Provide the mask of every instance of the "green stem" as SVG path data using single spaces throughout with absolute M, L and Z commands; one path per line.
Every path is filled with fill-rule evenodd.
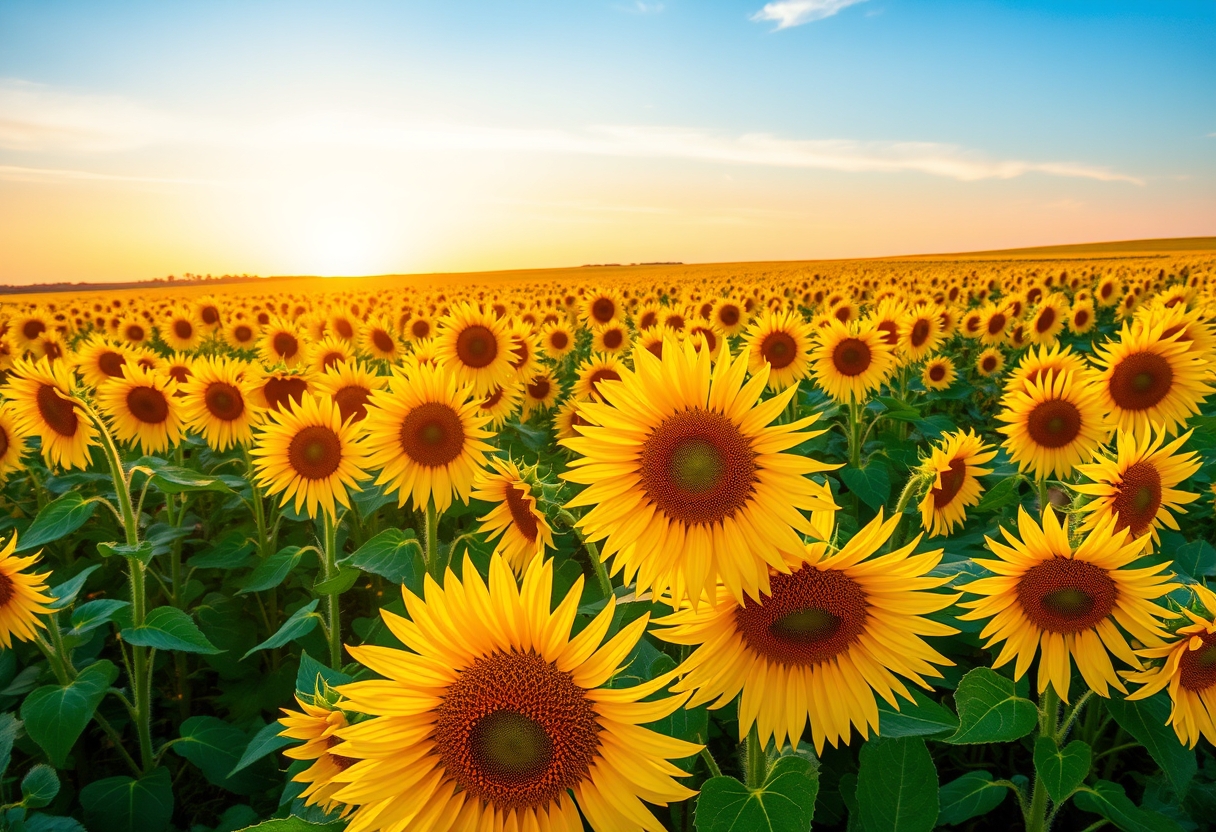
M 335 591 L 326 593 L 326 605 L 328 625 L 328 639 L 330 658 L 330 666 L 335 669 L 340 669 L 342 665 L 341 658 L 342 645 L 341 640 L 340 601 L 339 593 Z M 336 540 L 337 524 L 335 519 L 322 510 L 324 573 L 325 580 L 329 580 L 337 576 L 339 570 L 336 561 Z
M 1079 716 L 1085 705 L 1093 695 L 1093 691 L 1087 690 L 1083 695 L 1079 697 L 1075 704 L 1066 710 L 1064 718 L 1060 724 L 1055 737 L 1058 744 L 1062 744 L 1073 724 Z
M 1036 771 L 1029 814 L 1026 820 L 1026 832 L 1047 832 L 1048 827 L 1047 816 L 1047 807 L 1048 797 L 1045 785 L 1040 774 Z M 1056 735 L 1059 700 L 1053 686 L 1049 683 L 1040 698 L 1039 721 L 1039 735 L 1050 737 L 1054 740 Z
M 850 467 L 861 468 L 861 429 L 862 425 L 861 414 L 861 405 L 852 401 L 849 405 L 849 454 Z
M 708 748 L 703 746 L 700 752 L 701 757 L 705 762 L 710 772 L 712 777 L 722 777 L 722 771 L 711 753 L 709 752 Z
M 593 566 L 600 589 L 605 599 L 613 597 L 614 592 L 609 575 L 603 562 L 597 545 L 584 539 L 583 543 L 588 555 L 589 560 Z
M 768 763 L 764 745 L 760 742 L 757 723 L 753 722 L 746 740 L 746 785 L 753 790 L 761 789 L 767 779 L 768 771 Z
M 427 571 L 437 582 L 442 582 L 442 572 L 439 567 L 438 534 L 439 517 L 435 503 L 432 498 L 427 504 L 425 516 L 425 555 Z

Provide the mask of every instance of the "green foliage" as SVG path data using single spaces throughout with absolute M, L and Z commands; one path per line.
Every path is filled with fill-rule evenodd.
M 64 494 L 50 503 L 40 511 L 25 533 L 19 536 L 16 550 L 22 552 L 36 549 L 61 539 L 75 532 L 91 518 L 98 505 L 97 501 L 87 500 L 78 492 L 73 491 Z
M 937 770 L 924 740 L 917 736 L 897 739 L 878 739 L 865 744 L 860 751 L 860 767 L 857 778 L 856 797 L 859 818 L 866 832 L 926 832 L 935 827 L 939 811 Z
M 110 777 L 94 781 L 81 790 L 79 799 L 84 811 L 84 823 L 91 832 L 162 832 L 167 828 L 173 813 L 174 802 L 171 775 L 167 768 L 159 767 L 138 779 L 125 776 Z
M 997 808 L 1006 798 L 1008 791 L 1007 786 L 993 782 L 992 775 L 986 771 L 981 770 L 970 772 L 940 787 L 938 796 L 940 808 L 938 823 L 947 826 L 960 825 L 971 819 L 985 815 Z
M 112 662 L 103 659 L 86 668 L 70 684 L 41 686 L 27 696 L 21 704 L 20 712 L 26 733 L 44 750 L 54 766 L 59 769 L 64 766 L 69 753 L 92 717 L 107 690 L 117 677 L 118 671 Z
M 1036 739 L 1033 757 L 1036 772 L 1041 779 L 1051 799 L 1057 802 L 1063 802 L 1082 784 L 1090 771 L 1092 756 L 1091 748 L 1082 740 L 1074 740 L 1061 749 L 1051 737 L 1041 736 Z
M 969 671 L 959 683 L 954 697 L 959 716 L 959 730 L 946 741 L 956 744 L 1007 742 L 1019 739 L 1032 731 L 1037 721 L 1037 708 L 1034 702 L 1018 694 L 1014 682 L 987 668 L 980 667 Z
M 697 832 L 804 832 L 810 828 L 819 784 L 817 767 L 811 762 L 799 756 L 789 756 L 776 760 L 762 786 L 752 789 L 733 777 L 714 777 L 705 783 L 697 802 L 695 818 Z
M 222 651 L 209 641 L 189 615 L 176 607 L 162 606 L 149 612 L 143 626 L 126 628 L 121 631 L 121 639 L 132 645 L 155 648 L 159 650 L 178 651 L 192 653 L 217 653 Z

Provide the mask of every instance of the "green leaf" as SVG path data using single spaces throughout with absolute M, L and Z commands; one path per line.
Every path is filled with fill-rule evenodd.
M 192 568 L 209 568 L 232 569 L 244 566 L 256 548 L 255 543 L 239 530 L 233 530 L 221 536 L 212 548 L 191 558 L 187 564 Z
M 320 620 L 320 616 L 315 611 L 321 599 L 315 599 L 308 604 L 295 611 L 284 623 L 277 632 L 265 641 L 249 650 L 242 658 L 243 660 L 259 650 L 268 649 L 281 646 L 312 631 Z
M 314 594 L 321 595 L 340 594 L 350 589 L 363 573 L 357 569 L 340 567 L 338 573 L 330 578 L 316 583 L 313 588 Z
M 846 468 L 839 471 L 839 475 L 851 492 L 855 493 L 859 499 L 872 509 L 877 510 L 885 505 L 890 495 L 891 486 L 889 469 L 884 464 L 876 460 L 871 460 L 868 464 L 860 468 Z
M 97 544 L 98 553 L 103 557 L 110 557 L 114 556 L 126 558 L 134 558 L 146 566 L 151 560 L 155 552 L 152 541 L 145 540 L 135 545 L 122 544 L 115 542 L 103 542 Z
M 80 791 L 79 799 L 84 811 L 84 821 L 90 832 L 164 832 L 172 816 L 174 806 L 171 775 L 167 768 L 158 767 L 137 780 L 124 776 L 106 778 L 89 784 Z
M 74 577 L 50 589 L 50 594 L 56 600 L 48 606 L 55 610 L 60 610 L 70 606 L 83 587 L 88 577 L 101 566 L 98 563 L 84 569 Z
M 285 728 L 277 722 L 272 722 L 259 730 L 249 742 L 237 763 L 228 773 L 229 778 L 253 763 L 296 741 L 279 734 Z
M 29 817 L 25 820 L 23 832 L 88 832 L 78 820 L 70 817 L 49 815 L 40 813 Z
M 899 700 L 900 708 L 898 712 L 883 699 L 878 701 L 879 719 L 878 735 L 884 738 L 893 738 L 920 736 L 927 737 L 938 737 L 942 735 L 955 733 L 959 726 L 959 720 L 948 708 L 933 701 L 919 691 L 911 690 L 915 702 L 911 703 Z
M 1020 497 L 1019 491 L 1021 479 L 1016 476 L 1001 478 L 995 486 L 983 493 L 982 498 L 974 510 L 979 513 L 989 513 L 998 511 L 1009 505 L 1016 503 Z
M 46 752 L 55 768 L 63 768 L 68 754 L 88 723 L 106 692 L 118 675 L 116 666 L 108 660 L 101 660 L 84 669 L 71 684 L 65 686 L 53 685 L 40 687 L 29 694 L 22 703 L 20 710 L 26 733 Z
M 155 465 L 151 482 L 161 493 L 176 494 L 187 492 L 204 492 L 235 493 L 228 485 L 218 478 L 208 476 L 185 468 L 168 465 Z
M 1076 740 L 1069 743 L 1064 749 L 1060 749 L 1051 737 L 1041 736 L 1036 739 L 1033 755 L 1036 773 L 1041 777 L 1052 800 L 1057 803 L 1063 802 L 1070 795 L 1083 783 L 1090 770 L 1092 755 L 1090 747 L 1084 741 Z
M 318 690 L 323 689 L 322 681 L 332 687 L 353 681 L 352 677 L 340 671 L 332 669 L 316 660 L 305 651 L 301 651 L 300 661 L 296 681 L 296 692 L 302 698 L 313 697 Z
M 351 554 L 337 561 L 340 565 L 352 567 L 378 575 L 395 584 L 411 583 L 415 577 L 415 556 L 422 553 L 421 545 L 412 532 L 391 528 L 374 536 Z
M 1216 575 L 1216 549 L 1211 544 L 1204 540 L 1195 540 L 1175 549 L 1173 555 L 1173 568 L 1197 580 L 1203 577 Z
M 960 729 L 953 735 L 943 740 L 955 744 L 975 744 L 1013 741 L 1019 739 L 1032 731 L 1037 723 L 1038 713 L 1036 705 L 1031 701 L 1017 695 L 1014 682 L 987 668 L 976 668 L 967 673 L 960 682 L 955 693 L 955 704 L 960 718 Z
M 796 756 L 780 758 L 770 770 L 766 781 L 759 789 L 753 790 L 734 778 L 722 776 L 711 778 L 703 786 L 695 808 L 695 829 L 700 832 L 805 832 L 810 828 L 819 786 L 818 769 L 807 759 Z
M 303 552 L 302 548 L 298 546 L 288 546 L 258 563 L 251 575 L 241 583 L 238 594 L 264 591 L 278 586 L 284 581 L 301 559 Z
M 862 825 L 867 832 L 928 832 L 935 827 L 939 810 L 937 773 L 931 756 L 922 738 L 878 739 L 866 743 L 861 747 L 856 797 Z
M 82 635 L 108 623 L 114 618 L 116 611 L 130 606 L 130 602 L 116 599 L 107 599 L 103 598 L 87 602 L 75 608 L 71 616 L 71 634 L 76 635 Z
M 248 739 L 245 733 L 231 724 L 212 716 L 193 716 L 184 721 L 181 726 L 180 739 L 171 746 L 173 751 L 199 768 L 208 782 L 238 794 L 252 794 L 266 788 L 268 784 L 254 772 L 247 770 L 234 772 L 241 760 L 241 751 L 248 746 Z
M 972 771 L 942 786 L 939 791 L 940 811 L 937 822 L 942 825 L 957 825 L 973 818 L 987 814 L 1002 803 L 1008 790 L 1006 786 L 992 782 L 992 775 L 986 771 Z
M 193 653 L 212 654 L 223 652 L 212 644 L 200 630 L 190 615 L 183 611 L 171 606 L 160 606 L 148 613 L 142 626 L 122 629 L 120 637 L 129 644 L 164 650 Z
M 919 420 L 923 417 L 919 410 L 910 404 L 897 398 L 886 396 L 879 396 L 874 399 L 888 409 L 881 416 L 895 420 L 913 422 Z
M 1182 827 L 1162 815 L 1145 811 L 1136 806 L 1127 796 L 1122 786 L 1106 780 L 1099 780 L 1092 787 L 1084 786 L 1074 795 L 1073 803 L 1082 810 L 1100 815 L 1125 832 L 1182 832 Z
M 44 507 L 37 515 L 27 530 L 19 537 L 16 547 L 17 552 L 30 550 L 60 539 L 76 531 L 91 517 L 99 504 L 95 501 L 86 501 L 79 492 L 72 491 L 64 494 Z
M 238 832 L 338 832 L 346 825 L 341 821 L 333 821 L 321 824 L 313 823 L 294 815 L 284 818 L 278 818 L 267 820 L 255 825 L 246 827 Z
M 1196 753 L 1184 747 L 1179 741 L 1172 727 L 1167 726 L 1172 708 L 1168 694 L 1162 692 L 1146 699 L 1131 701 L 1114 697 L 1103 702 L 1117 723 L 1142 745 L 1165 774 L 1178 796 L 1184 797 L 1197 771 Z
M 4 775 L 10 762 L 13 745 L 19 734 L 22 726 L 21 722 L 11 713 L 2 713 L 0 717 L 0 779 Z
M 51 803 L 60 791 L 60 781 L 54 769 L 44 764 L 38 764 L 31 769 L 21 781 L 22 804 L 25 808 L 34 809 L 45 807 Z

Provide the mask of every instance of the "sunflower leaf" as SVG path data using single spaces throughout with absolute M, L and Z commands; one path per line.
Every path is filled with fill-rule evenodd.
M 974 510 L 978 513 L 984 513 L 995 512 L 1019 500 L 1020 494 L 1021 477 L 1003 477 L 997 484 L 984 493 Z
M 877 510 L 885 505 L 890 495 L 891 487 L 890 471 L 884 462 L 873 458 L 862 468 L 846 468 L 839 471 L 839 476 L 853 493 L 870 508 Z
M 1091 786 L 1082 786 L 1077 792 L 1074 798 L 1075 805 L 1082 810 L 1100 815 L 1125 832 L 1181 832 L 1182 828 L 1176 823 L 1163 815 L 1148 812 L 1136 806 L 1127 796 L 1124 789 L 1121 785 L 1105 780 L 1099 780 Z
M 967 673 L 960 682 L 955 694 L 955 704 L 960 718 L 960 728 L 954 735 L 944 738 L 945 742 L 956 744 L 974 744 L 1011 741 L 1019 739 L 1032 731 L 1037 723 L 1038 713 L 1036 705 L 1028 699 L 1019 696 L 1014 682 L 987 668 L 976 668 Z
M 939 791 L 940 811 L 937 822 L 942 825 L 957 825 L 990 812 L 1003 802 L 1008 787 L 992 782 L 992 775 L 986 771 L 972 771 L 942 786 Z
M 713 777 L 703 785 L 695 809 L 695 827 L 698 832 L 804 832 L 811 827 L 819 784 L 818 771 L 809 760 L 796 756 L 782 757 L 773 765 L 764 784 L 757 789 L 750 789 L 736 778 L 724 776 Z
M 84 811 L 84 820 L 90 832 L 161 832 L 166 829 L 172 816 L 174 805 L 171 774 L 166 767 L 157 767 L 137 780 L 124 776 L 111 777 L 92 782 L 81 790 L 79 798 Z
M 1036 739 L 1033 756 L 1036 772 L 1042 780 L 1051 799 L 1057 803 L 1063 802 L 1083 783 L 1090 770 L 1092 755 L 1090 747 L 1084 741 L 1074 740 L 1061 750 L 1051 737 L 1041 736 Z
M 120 634 L 122 639 L 131 645 L 149 647 L 154 649 L 194 653 L 211 654 L 223 652 L 208 640 L 188 613 L 171 606 L 162 606 L 149 611 L 142 626 L 123 629 Z
M 95 564 L 84 569 L 74 577 L 62 583 L 50 588 L 49 594 L 55 599 L 49 606 L 54 610 L 61 610 L 71 605 L 89 577 L 96 570 L 101 568 L 99 564 Z
M 50 685 L 41 687 L 30 693 L 22 703 L 20 712 L 26 732 L 46 753 L 56 768 L 63 768 L 69 753 L 90 720 L 106 692 L 118 675 L 117 667 L 109 660 L 101 660 L 87 667 L 68 685 Z
M 275 648 L 286 644 L 293 640 L 309 633 L 315 628 L 320 619 L 319 615 L 315 611 L 321 599 L 315 599 L 298 609 L 288 618 L 276 633 L 266 640 L 252 648 L 242 656 L 242 661 L 259 650 Z
M 260 729 L 248 743 L 238 762 L 226 775 L 230 778 L 257 761 L 296 741 L 280 734 L 284 727 L 277 722 L 273 722 Z
M 378 575 L 395 584 L 413 585 L 416 581 L 415 566 L 415 555 L 422 553 L 421 545 L 412 531 L 391 528 L 383 531 L 368 540 L 354 552 L 338 561 L 339 565 L 352 567 Z
M 884 700 L 879 700 L 879 728 L 878 735 L 885 738 L 893 738 L 920 736 L 939 737 L 944 734 L 953 734 L 958 730 L 959 720 L 948 708 L 930 699 L 919 691 L 912 690 L 914 701 L 910 703 L 901 701 L 898 712 Z
M 247 736 L 242 730 L 216 717 L 208 716 L 193 716 L 183 721 L 179 739 L 172 744 L 172 750 L 179 756 L 193 763 L 202 773 L 208 782 L 237 794 L 252 794 L 262 791 L 275 783 L 272 766 L 268 769 L 270 760 L 264 760 L 265 764 L 253 770 L 247 767 L 255 761 L 239 767 L 242 751 L 250 744 Z
M 1142 700 L 1130 701 L 1114 697 L 1104 703 L 1116 722 L 1146 749 L 1155 762 L 1160 766 L 1178 795 L 1184 796 L 1198 770 L 1195 752 L 1187 749 L 1179 741 L 1173 728 L 1167 725 L 1171 712 L 1171 704 L 1167 693 L 1162 692 Z
M 866 832 L 928 832 L 935 827 L 939 810 L 937 772 L 924 740 L 920 738 L 874 739 L 861 747 L 856 796 L 861 823 Z
M 19 537 L 16 546 L 16 551 L 21 552 L 36 548 L 70 535 L 86 523 L 96 510 L 98 503 L 94 500 L 87 500 L 78 492 L 71 490 L 47 505 L 40 511 L 24 534 Z
M 60 781 L 54 769 L 46 764 L 38 764 L 29 770 L 21 782 L 22 806 L 33 809 L 42 808 L 50 804 L 60 792 Z
M 240 585 L 237 594 L 244 594 L 268 590 L 280 585 L 292 571 L 302 557 L 304 550 L 298 546 L 287 546 L 276 553 L 257 563 L 253 571 Z

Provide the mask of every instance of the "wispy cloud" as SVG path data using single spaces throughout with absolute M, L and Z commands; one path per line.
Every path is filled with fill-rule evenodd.
M 644 2 L 644 0 L 635 0 L 631 3 L 617 6 L 620 10 L 636 14 L 643 15 L 657 14 L 662 12 L 666 5 L 662 2 Z
M 777 0 L 768 3 L 751 17 L 752 21 L 763 22 L 771 21 L 777 23 L 776 30 L 780 30 L 798 26 L 833 16 L 845 8 L 867 0 Z
M 79 182 L 83 181 L 197 185 L 206 184 L 219 184 L 210 180 L 182 178 L 172 178 L 101 173 L 70 169 L 40 168 L 5 165 L 0 165 L 0 180 L 5 181 L 30 182 Z

